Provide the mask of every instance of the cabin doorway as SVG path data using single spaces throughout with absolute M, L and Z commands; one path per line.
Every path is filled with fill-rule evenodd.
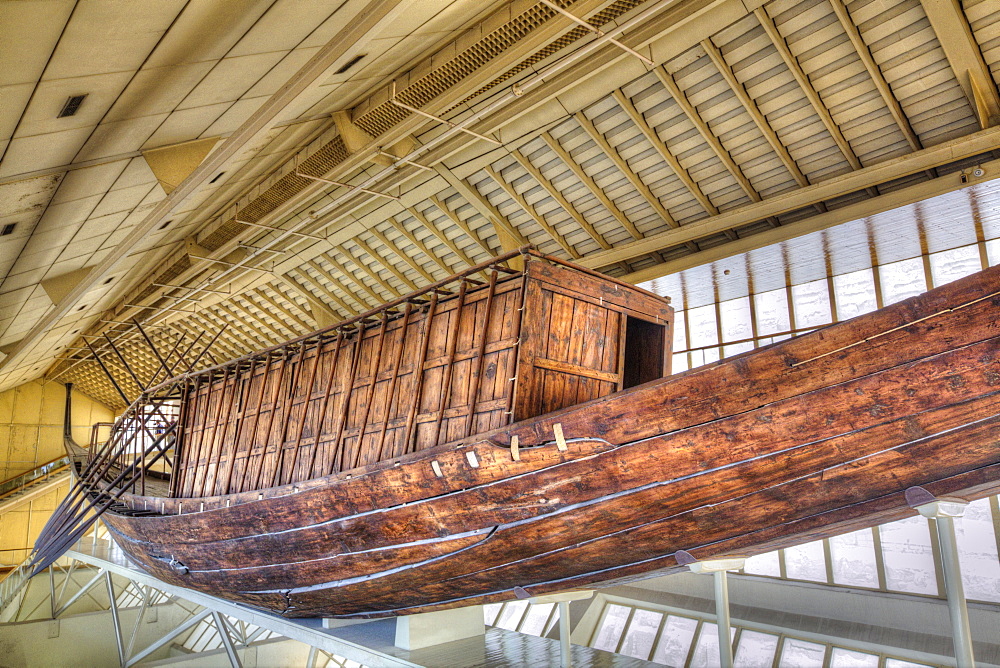
M 666 363 L 666 326 L 630 316 L 627 316 L 622 377 L 622 389 L 627 389 L 663 377 L 669 373 Z

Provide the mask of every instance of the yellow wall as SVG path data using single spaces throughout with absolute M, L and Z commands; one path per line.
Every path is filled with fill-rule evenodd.
M 70 491 L 70 477 L 64 476 L 61 483 L 37 495 L 33 494 L 22 502 L 12 501 L 8 507 L 5 503 L 0 510 L 0 567 L 16 565 L 28 557 L 28 548 L 32 547 L 41 530 L 57 506 Z
M 36 380 L 0 393 L 0 481 L 16 476 L 63 455 L 62 428 L 65 399 L 64 385 L 52 382 L 46 383 Z M 73 397 L 73 434 L 78 443 L 86 446 L 89 442 L 91 424 L 113 421 L 114 415 L 110 408 L 75 391 Z

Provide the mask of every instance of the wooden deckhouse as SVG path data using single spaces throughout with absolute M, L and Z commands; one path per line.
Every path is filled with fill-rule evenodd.
M 319 334 L 198 374 L 184 388 L 171 497 L 190 498 L 259 490 L 373 464 L 463 438 L 625 389 L 669 374 L 672 311 L 667 300 L 646 291 L 531 256 L 524 272 L 513 272 L 495 264 L 484 281 L 472 278 L 485 268 L 476 268 Z

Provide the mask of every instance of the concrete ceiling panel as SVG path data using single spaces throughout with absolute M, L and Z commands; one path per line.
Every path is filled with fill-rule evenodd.
M 195 87 L 212 69 L 214 62 L 203 62 L 154 68 L 145 68 L 136 73 L 134 77 L 108 113 L 105 121 L 115 121 L 173 111 Z
M 110 72 L 133 71 L 140 67 L 184 5 L 184 0 L 161 0 L 151 3 L 138 3 L 127 0 L 95 0 L 78 4 L 45 72 L 44 79 L 58 79 Z
M 89 240 L 95 237 L 99 237 L 103 238 L 115 231 L 127 216 L 128 212 L 119 212 L 102 215 L 96 215 L 88 220 L 80 229 L 74 237 L 72 245 L 75 246 L 81 241 Z M 98 245 L 86 252 L 91 252 L 99 247 Z
M 104 195 L 100 194 L 57 204 L 53 203 L 46 209 L 39 224 L 38 232 L 67 227 L 75 228 L 89 217 Z
M 70 164 L 91 133 L 91 128 L 77 128 L 71 130 L 35 136 L 18 138 L 11 140 L 0 166 L 0 178 L 11 177 L 33 172 L 37 170 L 62 167 Z
M 268 99 L 267 95 L 262 97 L 242 99 L 235 103 L 206 130 L 206 135 L 213 136 L 227 134 L 233 132 L 257 110 Z
M 160 67 L 179 64 L 218 60 L 224 57 L 272 4 L 274 0 L 234 0 L 223 2 L 216 0 L 191 0 L 187 5 L 146 63 L 148 67 Z
M 31 96 L 34 84 L 26 83 L 4 86 L 0 86 L 0 137 L 6 140 L 12 136 Z
M 130 160 L 127 166 L 111 188 L 111 190 L 115 190 L 129 187 L 145 183 L 154 183 L 156 179 L 145 160 L 141 157 L 137 157 Z
M 293 49 L 317 29 L 317 25 L 324 21 L 335 11 L 341 17 L 349 12 L 339 9 L 346 3 L 342 0 L 313 0 L 309 2 L 298 0 L 278 0 L 260 18 L 247 33 L 232 49 L 228 55 L 233 56 L 240 56 L 271 51 L 283 51 Z
M 0 218 L 4 218 L 18 214 L 31 213 L 39 216 L 51 199 L 54 191 L 59 185 L 62 175 L 49 175 L 4 184 L 0 185 Z
M 83 161 L 134 152 L 140 148 L 167 117 L 166 113 L 157 115 L 102 124 L 98 127 L 77 156 L 78 161 Z
M 192 140 L 202 137 L 208 128 L 231 106 L 230 101 L 206 106 L 176 111 L 172 113 L 145 143 L 141 148 L 145 150 Z
M 0 42 L 4 47 L 0 54 L 0 85 L 23 83 L 35 83 L 40 77 L 58 40 L 65 23 L 76 4 L 74 0 L 26 0 L 18 2 L 0 2 Z
M 178 108 L 184 109 L 222 102 L 237 100 L 283 58 L 287 52 L 281 51 L 237 57 L 228 57 L 220 61 L 181 103 Z
M 288 53 L 244 94 L 247 98 L 272 95 L 283 85 L 287 82 L 289 78 L 312 58 L 320 47 L 311 47 L 296 50 Z
M 124 188 L 108 192 L 91 214 L 91 218 L 112 214 L 120 214 L 127 215 L 139 205 L 155 187 L 151 184 L 141 184 L 128 188 Z M 161 193 L 157 192 L 156 197 L 157 201 L 163 197 Z
M 42 81 L 36 88 L 30 103 L 15 131 L 15 137 L 32 136 L 97 125 L 125 87 L 131 77 L 131 72 L 116 72 L 97 75 Z M 72 116 L 59 118 L 59 114 L 69 97 L 87 95 L 77 113 Z
M 119 160 L 67 172 L 58 190 L 52 200 L 52 204 L 58 204 L 105 193 L 116 183 L 129 161 L 125 160 Z

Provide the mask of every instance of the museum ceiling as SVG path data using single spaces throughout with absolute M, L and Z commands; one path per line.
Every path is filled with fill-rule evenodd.
M 210 365 L 335 323 L 523 244 L 630 281 L 650 280 L 990 180 L 1000 173 L 1000 94 L 1000 6 L 988 0 L 742 0 L 531 0 L 488 4 L 474 0 L 249 0 L 231 3 L 171 0 L 155 3 L 49 0 L 0 4 L 0 200 L 0 390 L 40 377 L 67 383 L 114 407 L 124 403 L 100 367 L 115 373 L 126 396 L 190 364 Z

